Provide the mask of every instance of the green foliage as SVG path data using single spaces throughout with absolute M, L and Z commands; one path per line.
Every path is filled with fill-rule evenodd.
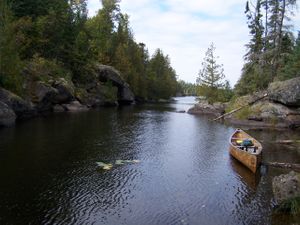
M 169 57 L 164 55 L 162 51 L 163 50 L 157 49 L 154 54 L 150 60 L 148 66 L 147 66 L 148 88 L 148 98 L 153 99 L 157 99 L 162 98 L 167 99 L 176 94 L 177 81 L 176 80 L 176 73 L 172 67 L 170 65 L 170 61 Z
M 136 96 L 141 99 L 149 99 L 168 98 L 175 95 L 177 87 L 176 74 L 170 64 L 169 58 L 161 53 L 155 55 L 150 59 L 147 49 L 143 43 L 136 43 L 134 36 L 129 25 L 129 16 L 120 12 L 119 0 L 102 0 L 102 7 L 94 18 L 87 18 L 87 0 L 11 0 L 11 12 L 5 1 L 0 1 L 1 10 L 0 31 L 0 53 L 1 59 L 0 84 L 11 90 L 16 90 L 22 86 L 21 71 L 24 70 L 22 62 L 26 62 L 25 75 L 31 75 L 29 79 L 47 81 L 54 77 L 70 79 L 77 85 L 95 82 L 96 78 L 95 65 L 100 63 L 113 66 L 120 71 L 124 79 L 130 86 Z M 103 90 L 111 100 L 117 98 L 115 88 L 105 85 Z
M 46 59 L 37 55 L 35 55 L 28 63 L 27 61 L 27 66 L 26 71 L 28 75 L 30 75 L 31 79 L 36 80 L 41 80 L 47 82 L 53 78 L 64 78 L 67 80 L 71 80 L 71 71 L 68 70 L 61 64 L 55 60 L 52 60 Z
M 202 64 L 202 68 L 199 72 L 199 75 L 197 79 L 197 83 L 199 87 L 197 89 L 198 95 L 203 96 L 207 99 L 209 103 L 220 102 L 226 102 L 230 100 L 233 95 L 230 85 L 228 81 L 224 81 L 225 76 L 223 72 L 223 65 L 217 63 L 218 56 L 217 58 L 214 53 L 215 49 L 213 42 L 208 49 Z
M 286 1 L 271 0 L 265 1 L 261 0 L 256 0 L 256 5 L 247 0 L 245 13 L 247 17 L 250 36 L 250 41 L 247 45 L 247 52 L 245 56 L 246 61 L 243 70 L 242 75 L 235 87 L 236 94 L 241 95 L 252 93 L 254 91 L 265 89 L 269 83 L 279 79 L 287 79 L 296 76 L 298 67 L 297 66 L 297 54 L 294 50 L 294 38 L 290 31 L 291 26 L 288 23 L 290 20 L 289 16 L 292 14 L 296 4 L 296 0 L 284 0 Z
M 20 59 L 17 47 L 16 40 L 17 38 L 15 34 L 15 25 L 13 21 L 13 17 L 10 9 L 6 1 L 0 1 L 0 85 L 6 88 L 19 94 L 21 94 L 22 90 L 22 84 L 23 80 L 20 73 L 22 66 L 22 62 Z
M 279 73 L 278 79 L 280 80 L 284 80 L 289 79 L 300 76 L 300 31 L 298 35 L 299 36 L 296 42 L 296 45 L 292 53 L 292 54 L 289 55 L 286 61 L 286 63 L 281 69 Z
M 118 91 L 117 87 L 113 86 L 111 82 L 106 82 L 104 85 L 104 90 L 103 88 L 105 98 L 111 102 L 116 102 L 118 99 Z
M 300 196 L 298 197 L 297 197 L 286 200 L 282 203 L 279 206 L 275 211 L 278 212 L 282 212 L 294 214 L 296 215 L 296 214 L 300 215 Z
M 178 93 L 184 96 L 196 96 L 197 94 L 197 86 L 196 84 L 188 83 L 182 80 L 179 80 L 178 83 L 177 89 L 177 93 Z

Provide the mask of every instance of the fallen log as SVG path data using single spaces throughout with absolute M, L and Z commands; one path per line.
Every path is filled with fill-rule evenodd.
M 269 95 L 266 92 L 264 95 L 256 99 L 255 100 L 248 103 L 238 108 L 233 110 L 218 117 L 212 120 L 215 121 L 216 121 L 222 118 L 232 114 L 238 111 L 247 106 L 249 106 L 260 100 L 261 100 Z
M 297 170 L 295 171 L 300 171 L 300 164 L 291 163 L 287 163 L 273 162 L 264 162 L 261 164 L 273 167 L 281 168 L 290 169 Z
M 289 144 L 300 143 L 300 140 L 277 140 L 276 143 L 281 144 Z

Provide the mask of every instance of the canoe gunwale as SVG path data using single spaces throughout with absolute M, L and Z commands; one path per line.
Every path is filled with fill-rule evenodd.
M 241 129 L 237 129 L 231 136 L 229 142 L 230 144 L 229 151 L 232 156 L 243 164 L 247 167 L 254 173 L 255 173 L 257 169 L 261 162 L 262 154 L 262 145 L 255 139 L 242 130 Z M 251 139 L 253 142 L 253 146 L 257 148 L 255 152 L 246 151 L 239 148 L 239 145 L 235 145 L 233 141 L 238 139 Z

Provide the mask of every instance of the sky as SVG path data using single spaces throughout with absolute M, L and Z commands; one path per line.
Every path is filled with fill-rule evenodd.
M 233 86 L 241 76 L 241 70 L 244 63 L 243 57 L 247 51 L 245 46 L 249 40 L 249 33 L 244 12 L 246 0 L 143 0 L 122 0 L 120 4 L 121 11 L 128 14 L 131 27 L 136 41 L 145 43 L 148 48 L 150 55 L 154 54 L 155 49 L 159 48 L 170 57 L 172 66 L 176 71 L 178 78 L 187 82 L 195 83 L 202 62 L 208 47 L 213 42 L 216 48 L 215 55 L 218 56 L 217 63 L 223 65 L 225 77 L 230 83 Z M 93 16 L 101 7 L 100 0 L 88 0 L 88 4 L 89 16 Z M 300 30 L 300 16 L 299 9 L 293 19 L 294 31 Z

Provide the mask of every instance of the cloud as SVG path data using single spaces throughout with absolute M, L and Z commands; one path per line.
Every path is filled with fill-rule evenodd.
M 240 78 L 243 62 L 243 57 L 246 50 L 245 45 L 249 40 L 249 34 L 244 13 L 245 2 L 240 0 L 188 0 L 123 0 L 120 5 L 123 13 L 127 13 L 130 17 L 130 23 L 135 36 L 136 41 L 145 43 L 152 55 L 156 48 L 161 48 L 165 54 L 170 56 L 172 65 L 181 79 L 191 82 L 195 82 L 199 70 L 207 49 L 212 41 L 216 48 L 216 55 L 220 56 L 218 63 L 223 64 L 226 78 L 229 79 L 232 85 Z M 89 0 L 89 6 L 90 10 L 92 5 L 96 5 L 97 0 Z

